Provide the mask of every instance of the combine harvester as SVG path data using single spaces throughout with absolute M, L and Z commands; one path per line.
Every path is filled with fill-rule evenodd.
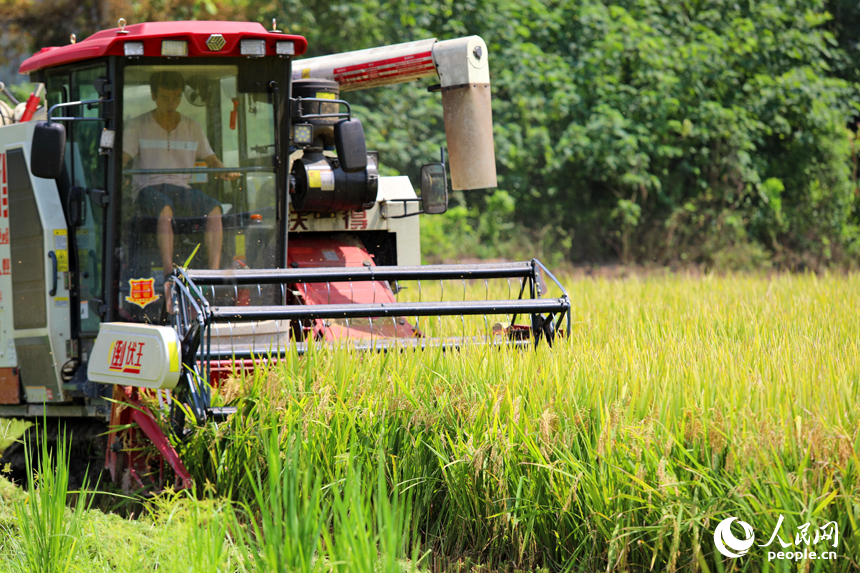
M 420 316 L 498 316 L 495 335 L 521 344 L 545 338 L 550 345 L 564 318 L 570 330 L 570 302 L 563 288 L 537 260 L 518 263 L 421 266 L 417 214 L 442 214 L 447 208 L 447 174 L 444 162 L 422 166 L 419 198 L 407 177 L 378 177 L 379 155 L 367 151 L 362 125 L 339 92 L 390 85 L 438 75 L 444 114 L 452 188 L 462 190 L 496 187 L 487 45 L 478 36 L 445 41 L 429 40 L 302 60 L 307 40 L 251 23 L 193 21 L 121 25 L 62 47 L 45 48 L 22 63 L 20 71 L 44 88 L 45 105 L 36 110 L 38 92 L 0 128 L 0 417 L 77 417 L 77 426 L 108 422 L 118 430 L 109 435 L 105 466 L 127 489 L 164 483 L 169 465 L 177 487 L 190 487 L 191 478 L 151 412 L 140 402 L 141 392 L 172 391 L 170 421 L 180 431 L 189 415 L 199 423 L 231 414 L 210 406 L 210 385 L 236 368 L 253 368 L 260 357 L 275 358 L 294 346 L 302 353 L 311 340 L 372 350 L 464 344 L 463 338 L 430 338 L 421 331 Z M 398 302 L 405 280 L 420 294 L 422 281 L 482 281 L 503 279 L 514 286 L 505 300 L 465 300 L 459 288 L 441 288 L 458 300 Z M 140 453 L 147 440 L 162 454 L 157 461 Z M 559 297 L 548 299 L 543 274 L 554 282 Z

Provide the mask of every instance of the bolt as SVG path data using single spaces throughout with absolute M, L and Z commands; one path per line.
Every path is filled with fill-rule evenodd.
M 482 50 L 481 46 L 476 46 L 473 51 L 474 54 L 477 59 L 481 59 L 482 55 Z

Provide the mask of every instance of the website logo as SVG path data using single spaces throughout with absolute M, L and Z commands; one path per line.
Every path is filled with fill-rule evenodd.
M 738 518 L 734 517 L 729 517 L 718 524 L 714 532 L 714 540 L 716 548 L 722 555 L 732 558 L 738 558 L 747 553 L 753 544 L 755 540 L 753 529 L 751 525 L 738 519 L 738 523 L 742 528 L 746 538 L 744 539 L 739 539 L 734 536 L 731 531 L 730 526 Z
M 838 547 L 839 535 L 839 525 L 834 521 L 829 522 L 816 529 L 808 522 L 796 527 L 797 531 L 794 535 L 781 533 L 785 518 L 781 513 L 773 532 L 766 543 L 757 545 L 757 547 L 768 548 L 767 559 L 803 561 L 814 560 L 837 560 L 837 553 L 831 550 Z M 725 557 L 738 558 L 747 554 L 754 544 L 755 538 L 753 526 L 735 517 L 728 517 L 719 523 L 714 532 L 714 541 L 717 551 Z M 736 521 L 743 531 L 744 538 L 739 539 L 731 532 L 731 524 Z

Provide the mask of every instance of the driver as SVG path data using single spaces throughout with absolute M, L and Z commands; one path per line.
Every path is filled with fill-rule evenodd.
M 196 162 L 202 161 L 210 168 L 224 168 L 223 164 L 214 153 L 200 125 L 177 111 L 186 84 L 181 73 L 174 71 L 161 71 L 152 73 L 150 80 L 151 96 L 156 109 L 130 120 L 125 129 L 123 140 L 123 169 L 133 157 L 138 169 L 193 169 Z M 222 206 L 215 199 L 190 186 L 191 174 L 154 174 L 134 175 L 132 182 L 132 194 L 136 210 L 147 216 L 157 217 L 157 243 L 162 260 L 165 279 L 173 272 L 173 234 L 172 219 L 175 214 L 182 217 L 206 216 L 205 241 L 209 269 L 220 269 L 222 234 Z M 240 173 L 219 173 L 216 178 L 232 181 L 239 177 Z

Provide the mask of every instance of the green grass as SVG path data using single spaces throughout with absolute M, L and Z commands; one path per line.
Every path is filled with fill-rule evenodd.
M 364 354 L 319 349 L 300 359 L 293 354 L 267 372 L 231 380 L 219 393 L 241 412 L 222 425 L 208 425 L 179 447 L 199 489 L 194 495 L 162 498 L 144 519 L 116 522 L 129 531 L 128 552 L 171 570 L 211 555 L 211 570 L 403 570 L 415 566 L 434 569 L 547 569 L 581 571 L 853 571 L 860 568 L 860 484 L 857 473 L 860 466 L 860 329 L 857 322 L 860 276 L 777 275 L 773 277 L 671 275 L 623 279 L 569 279 L 566 284 L 575 309 L 572 337 L 532 351 L 470 346 L 459 352 Z M 837 562 L 769 563 L 759 547 L 735 561 L 714 553 L 713 532 L 717 522 L 732 515 L 753 525 L 759 543 L 766 543 L 781 513 L 783 539 L 792 539 L 799 525 L 838 522 L 840 537 Z M 109 537 L 98 536 L 108 516 L 90 511 L 92 537 L 83 536 L 87 570 L 107 570 Z M 467 294 L 483 299 L 485 285 L 467 285 Z
M 18 419 L 0 419 L 0 455 L 11 445 L 21 438 L 25 432 L 32 424 L 28 422 Z

